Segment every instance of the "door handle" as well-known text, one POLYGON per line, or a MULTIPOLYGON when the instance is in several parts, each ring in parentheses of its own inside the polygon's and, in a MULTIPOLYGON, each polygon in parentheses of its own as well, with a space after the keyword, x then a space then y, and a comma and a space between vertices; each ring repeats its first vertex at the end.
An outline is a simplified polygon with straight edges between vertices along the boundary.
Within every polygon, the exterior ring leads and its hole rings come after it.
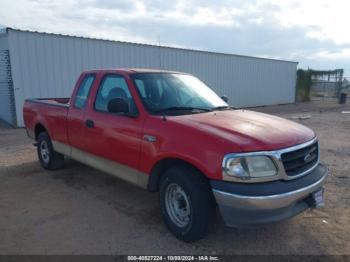
POLYGON ((91 128, 95 127, 94 126, 94 122, 91 120, 86 120, 85 123, 86 127, 91 128))

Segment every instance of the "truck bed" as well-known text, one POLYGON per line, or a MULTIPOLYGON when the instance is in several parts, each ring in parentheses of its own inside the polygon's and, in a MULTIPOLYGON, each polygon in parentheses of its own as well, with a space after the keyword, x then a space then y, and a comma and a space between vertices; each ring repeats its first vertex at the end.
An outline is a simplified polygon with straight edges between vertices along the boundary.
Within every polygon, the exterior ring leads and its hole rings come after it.
POLYGON ((33 99, 27 99, 24 104, 23 111, 24 120, 26 128, 28 135, 34 138, 36 137, 36 128, 40 125, 44 126, 48 131, 50 133, 51 139, 62 142, 67 143, 67 118, 70 102, 70 98, 37 98, 33 99))

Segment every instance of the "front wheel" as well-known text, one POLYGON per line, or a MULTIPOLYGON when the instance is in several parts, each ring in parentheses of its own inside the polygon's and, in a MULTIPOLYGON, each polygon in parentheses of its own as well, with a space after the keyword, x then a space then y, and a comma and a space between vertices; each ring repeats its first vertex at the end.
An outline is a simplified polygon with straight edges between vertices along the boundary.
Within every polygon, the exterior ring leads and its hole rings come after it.
POLYGON ((161 209, 164 221, 171 232, 178 238, 186 242, 196 241, 202 238, 208 234, 209 230, 213 223, 213 219, 215 214, 215 202, 207 180, 196 170, 183 166, 177 166, 166 170, 161 179, 159 199, 161 209))
POLYGON ((37 151, 39 160, 42 167, 49 170, 53 170, 58 169, 63 167, 64 163, 64 156, 61 154, 54 151, 51 140, 47 132, 43 132, 38 135, 37 144, 37 151))

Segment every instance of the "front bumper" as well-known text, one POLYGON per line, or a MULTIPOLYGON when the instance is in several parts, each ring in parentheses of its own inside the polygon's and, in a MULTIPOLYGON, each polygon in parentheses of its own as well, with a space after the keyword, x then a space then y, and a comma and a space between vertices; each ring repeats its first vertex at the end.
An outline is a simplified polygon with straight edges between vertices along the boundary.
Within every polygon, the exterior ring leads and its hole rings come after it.
POLYGON ((238 227, 275 222, 292 217, 298 214, 308 208, 312 207, 311 194, 321 188, 325 182, 328 174, 327 168, 320 163, 314 170, 305 176, 294 180, 284 181, 276 181, 263 183, 251 184, 236 183, 214 180, 211 181, 212 190, 219 208, 222 218, 228 226, 238 227))

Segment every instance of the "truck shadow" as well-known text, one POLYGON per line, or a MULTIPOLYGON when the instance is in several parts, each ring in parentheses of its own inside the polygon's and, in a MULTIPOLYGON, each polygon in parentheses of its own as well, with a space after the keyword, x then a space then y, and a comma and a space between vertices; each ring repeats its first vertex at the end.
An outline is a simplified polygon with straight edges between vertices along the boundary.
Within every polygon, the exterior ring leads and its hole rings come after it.
MULTIPOLYGON (((158 203, 158 193, 150 193, 146 191, 112 176, 96 170, 71 160, 67 162, 65 169, 58 172, 54 172, 52 178, 63 181, 66 185, 79 190, 84 190, 99 200, 107 204, 117 212, 124 214, 135 221, 139 225, 168 236, 170 241, 182 243, 174 238, 168 231, 162 219, 158 203)), ((252 228, 229 228, 225 226, 219 215, 217 216, 210 235, 204 239, 194 243, 185 244, 195 252, 198 250, 206 251, 214 249, 218 252, 232 252, 232 250, 239 250, 243 253, 251 254, 251 248, 256 249, 257 252, 265 253, 266 250, 262 247, 262 242, 265 246, 270 245, 273 249, 277 250, 281 247, 281 243, 285 243, 284 238, 289 236, 293 224, 293 220, 252 228), (272 237, 276 239, 281 239, 281 241, 272 241, 270 244, 265 242, 272 237), (228 243, 223 245, 222 243, 228 243)))
MULTIPOLYGON (((165 248, 170 245, 174 245, 185 253, 206 254, 269 254, 322 253, 327 248, 319 244, 318 240, 314 238, 313 230, 318 227, 311 225, 316 220, 305 219, 301 216, 290 220, 257 228, 247 228, 239 229, 226 227, 218 215, 210 234, 205 238, 197 242, 185 244, 171 236, 162 220, 158 204, 158 194, 153 194, 114 177, 71 160, 67 160, 64 168, 60 170, 50 171, 42 169, 37 161, 33 160, 19 165, 0 168, 0 176, 14 176, 21 179, 33 179, 32 183, 49 184, 60 189, 60 192, 72 191, 82 205, 90 205, 84 201, 85 197, 92 198, 104 205, 108 205, 111 210, 128 218, 131 223, 144 228, 148 234, 163 235, 158 245, 165 248), (312 243, 312 250, 307 244, 312 243)), ((116 229, 119 224, 116 220, 116 229)))
POLYGON ((85 165, 69 159, 66 162, 64 169, 53 172, 52 177, 54 179, 61 180, 64 184, 77 190, 84 190, 100 201, 108 204, 112 208, 118 212, 120 212, 137 221, 137 223, 148 227, 152 227, 159 231, 164 232, 161 226, 162 224, 162 219, 159 211, 157 194, 150 193, 134 185, 130 184, 110 175, 89 167, 85 165))

